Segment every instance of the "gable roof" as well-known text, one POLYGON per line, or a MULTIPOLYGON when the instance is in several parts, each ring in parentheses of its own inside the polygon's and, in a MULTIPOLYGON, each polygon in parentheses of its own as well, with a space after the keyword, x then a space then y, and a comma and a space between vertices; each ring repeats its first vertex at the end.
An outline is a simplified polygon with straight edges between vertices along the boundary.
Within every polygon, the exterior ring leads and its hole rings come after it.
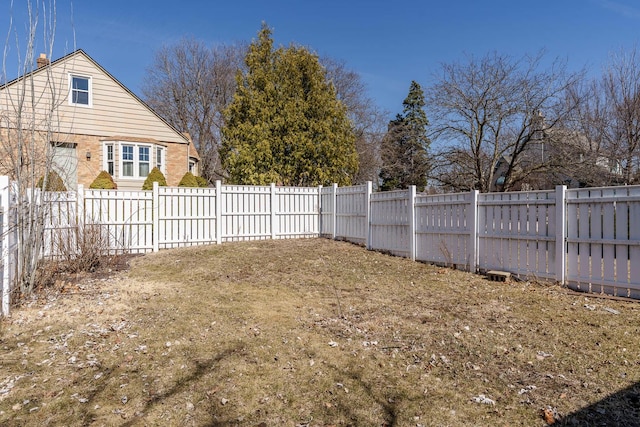
MULTIPOLYGON (((37 68, 28 73, 14 79, 0 87, 0 92, 6 90, 10 90, 12 86, 26 78, 30 78, 35 81, 44 74, 60 67, 64 67, 64 64, 77 59, 83 59, 105 76, 110 81, 124 92, 128 96, 141 108, 146 112, 146 118, 150 114, 169 130, 173 135, 171 142, 176 142, 186 144, 192 142, 186 136, 162 117, 134 93, 112 75, 85 52, 81 48, 53 61, 49 64, 43 67, 37 68)), ((0 101, 0 109, 3 107, 0 101)), ((81 113, 81 110, 76 110, 81 113)), ((122 114, 127 115, 123 112, 122 114)))

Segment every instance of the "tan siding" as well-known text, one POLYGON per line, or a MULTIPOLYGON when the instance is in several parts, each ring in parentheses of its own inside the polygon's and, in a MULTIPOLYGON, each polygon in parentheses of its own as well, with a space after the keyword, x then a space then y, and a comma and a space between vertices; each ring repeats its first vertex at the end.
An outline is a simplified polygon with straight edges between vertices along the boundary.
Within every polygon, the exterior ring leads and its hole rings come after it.
MULTIPOLYGON (((34 85, 39 110, 52 104, 51 90, 47 83, 51 81, 59 93, 55 102, 60 119, 58 123, 60 132, 102 136, 124 135, 139 138, 152 138, 160 141, 187 144, 182 137, 100 69, 81 53, 77 53, 62 61, 55 63, 50 69, 51 75, 49 79, 45 69, 35 74, 34 85), (91 77, 92 107, 74 106, 68 104, 69 74, 91 77)), ((11 111, 6 94, 1 94, 0 99, 0 110, 11 111)), ((15 85, 10 88, 15 100, 20 85, 15 85)))
MULTIPOLYGON (((182 136, 153 113, 86 56, 79 51, 45 69, 40 70, 33 75, 34 98, 37 102, 36 109, 38 117, 34 120, 27 104, 23 110, 21 126, 29 128, 34 122, 36 129, 44 130, 46 111, 54 111, 57 119, 50 121, 56 134, 51 138, 57 142, 69 142, 77 144, 78 169, 78 183, 87 187, 103 168, 103 140, 158 143, 166 147, 165 169, 168 185, 177 185, 183 175, 188 169, 188 143, 182 136), (92 107, 68 105, 69 74, 91 77, 92 107), (91 160, 86 159, 87 151, 91 152, 91 160)), ((0 90, 0 128, 16 127, 14 103, 19 99, 20 90, 31 88, 30 77, 0 90)), ((120 153, 116 152, 114 178, 121 189, 140 189, 144 180, 119 180, 120 153)), ((24 99, 32 99, 29 93, 24 99)), ((1 160, 0 166, 7 167, 1 160)))

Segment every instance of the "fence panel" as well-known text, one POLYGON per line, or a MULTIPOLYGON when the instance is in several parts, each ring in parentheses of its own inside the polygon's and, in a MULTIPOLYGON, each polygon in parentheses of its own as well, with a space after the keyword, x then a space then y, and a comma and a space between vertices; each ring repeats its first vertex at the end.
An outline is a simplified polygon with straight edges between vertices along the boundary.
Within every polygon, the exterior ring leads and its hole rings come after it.
POLYGON ((472 223, 475 219, 475 213, 471 204, 473 192, 466 193, 435 195, 420 194, 416 196, 415 204, 416 238, 416 259, 422 261, 462 268, 469 270, 472 264, 471 259, 474 255, 472 237, 472 223))
POLYGON ((496 193, 480 194, 478 200, 478 268, 486 270, 502 270, 532 278, 555 278, 555 191, 532 191, 530 192, 496 193))
POLYGON ((107 239, 110 253, 144 253, 153 251, 153 200, 151 191, 98 190, 84 190, 83 195, 84 224, 93 224, 102 226, 107 239))
POLYGON ((640 223, 640 186, 613 187, 567 190, 568 225, 567 230, 567 284, 572 288, 585 291, 640 298, 640 223))
POLYGON ((271 186, 258 186, 224 185, 221 191, 222 204, 221 221, 221 242, 235 241, 267 239, 272 237, 271 220, 271 186))
POLYGON ((282 238, 315 237, 319 236, 319 197, 318 188, 310 187, 275 187, 275 202, 273 206, 275 209, 275 217, 277 233, 275 237, 282 238))
POLYGON ((371 249, 388 252, 396 256, 411 257, 411 244, 412 240, 409 234, 412 228, 410 223, 412 204, 409 190, 401 190, 397 191, 391 191, 371 194, 371 209, 370 213, 371 241, 370 245, 371 249))
POLYGON ((334 238, 335 226, 336 192, 335 189, 337 187, 331 186, 333 187, 322 187, 320 190, 320 206, 321 210, 320 215, 320 227, 319 234, 324 237, 334 238))
POLYGON ((164 187, 158 187, 158 246, 161 249, 216 243, 216 237, 215 188, 164 187))
POLYGON ((73 191, 67 192, 43 192, 37 189, 33 194, 36 207, 44 210, 44 228, 42 256, 45 258, 53 258, 73 255, 77 249, 78 226, 77 207, 77 193, 73 191))
POLYGON ((337 188, 336 199, 335 216, 336 224, 335 228, 336 232, 336 238, 364 245, 367 241, 368 228, 367 219, 367 195, 368 187, 366 184, 354 186, 337 188))

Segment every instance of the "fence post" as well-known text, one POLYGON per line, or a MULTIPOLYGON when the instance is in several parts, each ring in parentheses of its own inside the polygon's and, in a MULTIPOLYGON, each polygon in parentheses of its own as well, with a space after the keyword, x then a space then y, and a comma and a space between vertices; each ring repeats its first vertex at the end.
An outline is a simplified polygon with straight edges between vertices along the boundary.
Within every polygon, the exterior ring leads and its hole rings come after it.
POLYGON ((565 245, 566 231, 566 186, 561 185, 556 186, 555 195, 556 222, 555 231, 556 272, 555 270, 556 281, 560 284, 563 285, 565 281, 566 263, 566 249, 565 245))
POLYGON ((479 211, 478 210, 478 200, 479 190, 472 190, 470 193, 470 205, 467 220, 468 222, 470 243, 469 248, 470 253, 469 256, 469 270, 472 274, 477 272, 479 239, 478 232, 479 211))
POLYGON ((153 252, 159 252, 159 185, 157 181, 153 181, 152 206, 152 230, 153 248, 153 252))
POLYGON ((333 207, 332 211, 332 239, 336 240, 337 224, 337 208, 338 210, 337 201, 337 191, 338 185, 337 183, 333 183, 332 188, 332 203, 333 207))
POLYGON ((372 182, 367 180, 366 187, 365 201, 366 217, 366 239, 365 246, 367 250, 371 250, 371 229, 370 222, 371 210, 371 206, 372 182))
POLYGON ((410 185, 409 188, 409 198, 408 202, 409 216, 409 241, 410 259, 415 262, 416 256, 415 244, 416 238, 415 239, 416 226, 415 209, 416 189, 416 185, 410 185))
POLYGON ((11 284, 10 267, 10 250, 11 246, 10 237, 10 196, 11 198, 9 176, 0 176, 0 208, 2 212, 2 227, 1 231, 2 253, 2 306, 1 314, 8 317, 9 311, 11 284))
POLYGON ((323 233, 323 216, 322 195, 322 185, 318 185, 318 201, 317 205, 318 219, 318 237, 321 237, 323 233))
POLYGON ((216 222, 215 226, 216 240, 217 245, 222 243, 222 185, 221 180, 216 180, 215 187, 216 188, 215 195, 215 214, 216 222))
POLYGON ((275 183, 271 183, 270 186, 271 203, 270 209, 271 209, 270 213, 271 223, 271 240, 275 240, 277 236, 277 232, 276 228, 277 224, 276 207, 277 206, 276 199, 276 187, 275 183))
POLYGON ((82 226, 85 224, 84 211, 85 213, 84 204, 84 187, 82 184, 78 184, 77 188, 76 209, 76 226, 82 226))

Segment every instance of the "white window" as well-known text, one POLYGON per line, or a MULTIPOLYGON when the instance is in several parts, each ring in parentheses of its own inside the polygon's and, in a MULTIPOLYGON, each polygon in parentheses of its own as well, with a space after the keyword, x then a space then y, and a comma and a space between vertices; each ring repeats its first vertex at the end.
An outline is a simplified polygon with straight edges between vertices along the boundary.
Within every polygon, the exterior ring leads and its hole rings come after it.
POLYGON ((124 177, 134 177, 134 149, 134 145, 121 144, 121 175, 124 177))
POLYGON ((105 167, 104 169, 112 176, 114 176, 115 172, 114 151, 114 144, 110 143, 112 144, 105 144, 105 167))
POLYGON ((149 164, 150 166, 150 148, 152 147, 146 146, 138 146, 138 168, 139 172, 138 173, 139 177, 145 177, 149 175, 150 169, 149 164))
POLYGON ((153 144, 138 143, 123 141, 118 142, 112 141, 103 143, 103 169, 114 177, 127 179, 143 179, 147 177, 153 167, 157 167, 165 174, 166 152, 166 147, 153 144))
POLYGON ((155 159, 155 165, 159 170, 164 171, 164 159, 165 151, 164 147, 156 146, 155 149, 155 154, 156 152, 155 159))
POLYGON ((92 83, 90 77, 74 75, 69 75, 69 82, 70 89, 69 96, 69 101, 70 105, 75 105, 91 107, 92 105, 92 83))
POLYGON ((115 178, 134 179, 142 179, 146 178, 153 167, 157 167, 162 173, 166 173, 166 158, 167 148, 160 145, 152 144, 146 144, 124 141, 107 141, 102 144, 102 168, 115 178))

